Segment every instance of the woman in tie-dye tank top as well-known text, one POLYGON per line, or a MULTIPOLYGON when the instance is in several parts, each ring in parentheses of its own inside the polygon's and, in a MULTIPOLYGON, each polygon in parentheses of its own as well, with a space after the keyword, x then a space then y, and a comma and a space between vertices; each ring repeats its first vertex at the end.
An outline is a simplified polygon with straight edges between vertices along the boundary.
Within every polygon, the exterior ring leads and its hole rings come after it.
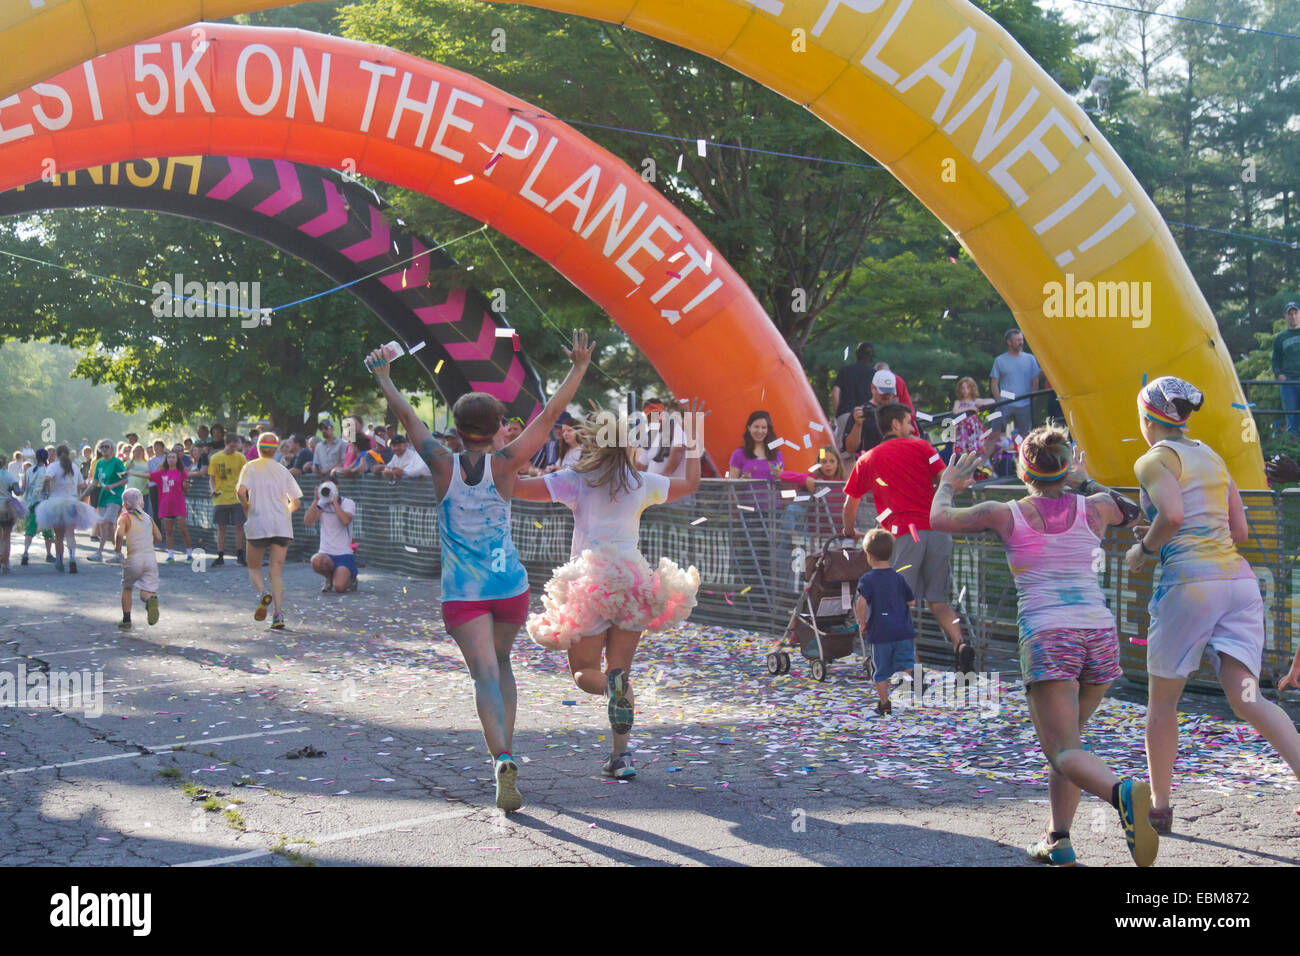
POLYGON ((933 529, 948 532, 993 531, 1002 539, 1018 593, 1019 653, 1031 719, 1050 766, 1049 783, 1050 825, 1042 840, 1026 849, 1032 860, 1058 866, 1073 866, 1076 862, 1069 829, 1084 789, 1110 803, 1118 812, 1131 855, 1140 867, 1155 862, 1159 838, 1149 823, 1150 789, 1146 782, 1120 778, 1094 753, 1083 748, 1082 730, 1114 680, 1122 675, 1115 619, 1097 582, 1100 542, 1108 527, 1128 525, 1140 515, 1136 505, 1090 479, 1065 430, 1047 425, 1033 430, 1019 445, 1017 471, 1029 494, 1018 501, 986 501, 969 508, 953 508, 953 494, 971 485, 979 459, 973 451, 960 456, 942 473, 929 516, 933 529))
POLYGON ((1264 641, 1264 608, 1259 586, 1249 564, 1236 549, 1251 536, 1242 500, 1222 458, 1205 443, 1186 437, 1188 418, 1204 403, 1201 392, 1184 380, 1166 375, 1151 382, 1138 393, 1138 414, 1141 433, 1151 448, 1135 465, 1143 507, 1152 522, 1141 539, 1126 554, 1127 567, 1135 573, 1149 560, 1158 557, 1159 569, 1151 597, 1147 655, 1149 683, 1146 741, 1152 792, 1151 822, 1158 832, 1168 833, 1172 825, 1171 780, 1178 744, 1177 705, 1188 676, 1197 668, 1207 649, 1234 713, 1261 733, 1300 777, 1300 734, 1282 709, 1263 698, 1258 685, 1264 641))
POLYGON ((436 441, 391 380, 389 362, 382 350, 371 352, 365 360, 410 439, 431 470, 437 495, 442 568, 441 593, 444 624, 461 652, 474 681, 476 708, 494 765, 497 807, 509 813, 523 806, 517 783, 519 768, 512 755, 517 693, 510 658, 513 644, 529 613, 528 579, 511 537, 510 501, 518 471, 526 469, 567 404, 572 401, 595 349, 582 329, 573 334, 572 350, 565 349, 574 366, 542 411, 517 438, 500 448, 495 443, 507 409, 495 396, 480 392, 465 393, 456 401, 451 414, 465 451, 454 454, 436 441))

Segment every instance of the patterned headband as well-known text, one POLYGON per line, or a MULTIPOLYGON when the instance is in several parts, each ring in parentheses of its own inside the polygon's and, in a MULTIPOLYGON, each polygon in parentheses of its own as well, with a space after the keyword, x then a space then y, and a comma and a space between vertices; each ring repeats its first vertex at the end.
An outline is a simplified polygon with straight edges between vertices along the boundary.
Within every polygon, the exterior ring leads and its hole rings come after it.
POLYGON ((1028 443, 1022 442, 1019 447, 1019 459, 1022 470, 1026 476, 1042 482, 1053 482, 1064 478, 1070 469, 1068 462, 1058 470, 1048 471, 1038 469, 1029 461, 1026 450, 1028 443))
POLYGON ((1175 403, 1175 399, 1181 399, 1192 405, 1194 410, 1199 408, 1203 401, 1203 394, 1192 385, 1184 380, 1171 376, 1162 376, 1148 383, 1139 393, 1139 403, 1147 419, 1167 427, 1178 428, 1185 427, 1189 415, 1181 415, 1175 403))

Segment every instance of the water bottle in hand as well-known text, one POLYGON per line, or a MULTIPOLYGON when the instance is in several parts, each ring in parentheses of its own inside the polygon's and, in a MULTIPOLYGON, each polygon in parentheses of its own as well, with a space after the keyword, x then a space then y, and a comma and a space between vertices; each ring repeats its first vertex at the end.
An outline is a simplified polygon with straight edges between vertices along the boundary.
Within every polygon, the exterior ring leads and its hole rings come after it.
MULTIPOLYGON (((381 352, 386 360, 391 363, 396 358, 405 354, 405 350, 399 342, 395 341, 391 341, 380 348, 381 352)), ((369 362, 365 362, 367 369, 373 371, 373 367, 369 362)))

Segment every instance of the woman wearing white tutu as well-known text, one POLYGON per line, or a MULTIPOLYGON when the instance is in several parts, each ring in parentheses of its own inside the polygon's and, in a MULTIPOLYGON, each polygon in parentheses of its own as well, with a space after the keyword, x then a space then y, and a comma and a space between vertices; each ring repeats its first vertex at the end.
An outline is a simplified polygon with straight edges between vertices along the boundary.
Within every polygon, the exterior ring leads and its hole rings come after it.
MULTIPOLYGON (((686 619, 695 605, 701 577, 693 566, 685 570, 664 556, 653 571, 638 549, 639 521, 644 508, 677 500, 698 490, 700 479, 699 454, 688 454, 685 479, 637 471, 635 442, 622 446, 602 440, 598 414, 579 431, 582 453, 577 465, 541 477, 516 479, 514 495, 525 500, 562 502, 575 513, 570 561, 556 570, 545 588, 542 613, 530 615, 526 624, 530 638, 543 648, 567 650, 574 683, 588 694, 608 696, 608 714, 612 732, 611 755, 602 768, 604 775, 624 780, 637 774, 626 744, 634 721, 634 699, 628 675, 642 632, 663 630, 686 619), (607 670, 601 670, 602 652, 607 670)), ((702 421, 703 405, 696 400, 686 412, 702 421)), ((702 446, 702 435, 697 428, 696 440, 702 446)))
POLYGON ((79 499, 86 483, 73 462, 67 445, 60 445, 56 451, 56 461, 49 466, 44 481, 49 497, 37 505, 37 525, 40 530, 51 529, 55 535, 56 571, 65 571, 63 562, 65 538, 68 544, 68 573, 77 573, 75 531, 92 529, 100 520, 99 512, 79 499))

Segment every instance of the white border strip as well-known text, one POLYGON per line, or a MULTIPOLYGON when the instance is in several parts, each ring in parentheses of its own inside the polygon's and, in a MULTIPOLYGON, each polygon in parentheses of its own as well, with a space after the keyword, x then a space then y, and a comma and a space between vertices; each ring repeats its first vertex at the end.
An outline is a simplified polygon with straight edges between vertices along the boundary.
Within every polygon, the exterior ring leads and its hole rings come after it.
POLYGON ((157 745, 145 748, 149 753, 133 752, 101 756, 56 764, 0 771, 0 776, 14 775, 34 772, 42 770, 56 769, 138 757, 156 756, 170 752, 179 747, 189 747, 196 744, 221 743, 254 738, 307 731, 309 727, 294 727, 216 738, 205 738, 201 737, 170 744, 157 745))

